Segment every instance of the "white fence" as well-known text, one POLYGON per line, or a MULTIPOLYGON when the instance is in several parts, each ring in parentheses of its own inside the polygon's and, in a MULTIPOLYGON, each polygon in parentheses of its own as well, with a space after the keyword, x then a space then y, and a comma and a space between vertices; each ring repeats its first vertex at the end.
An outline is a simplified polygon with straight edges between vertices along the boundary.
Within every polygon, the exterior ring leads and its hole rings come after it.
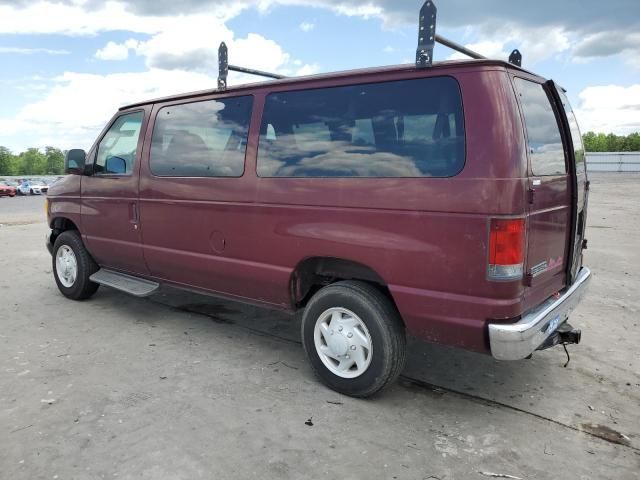
POLYGON ((640 172, 640 152, 608 152, 606 153, 587 153, 587 167, 588 171, 597 172, 640 172))

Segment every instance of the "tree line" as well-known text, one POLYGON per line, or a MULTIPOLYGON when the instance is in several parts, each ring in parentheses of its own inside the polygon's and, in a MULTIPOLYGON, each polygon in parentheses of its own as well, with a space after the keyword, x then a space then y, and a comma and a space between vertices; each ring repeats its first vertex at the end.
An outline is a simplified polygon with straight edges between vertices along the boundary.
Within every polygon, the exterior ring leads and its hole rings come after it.
POLYGON ((611 133, 607 135, 602 133, 597 134, 593 132, 588 132, 582 136, 586 152, 640 152, 640 133, 636 132, 626 136, 619 136, 611 133))
POLYGON ((30 148, 16 155, 11 152, 7 147, 0 146, 0 175, 12 176, 53 175, 59 175, 64 173, 64 160, 66 152, 60 149, 54 147, 48 146, 42 150, 37 148, 30 148))
MULTIPOLYGON (((49 175, 59 175, 64 173, 64 159, 66 151, 48 145, 43 150, 36 148, 30 148, 18 154, 14 154, 7 148, 0 145, 0 175, 14 176, 49 175)), ((584 145, 587 152, 640 152, 640 132, 636 132, 626 136, 611 134, 588 132, 583 135, 584 145)))

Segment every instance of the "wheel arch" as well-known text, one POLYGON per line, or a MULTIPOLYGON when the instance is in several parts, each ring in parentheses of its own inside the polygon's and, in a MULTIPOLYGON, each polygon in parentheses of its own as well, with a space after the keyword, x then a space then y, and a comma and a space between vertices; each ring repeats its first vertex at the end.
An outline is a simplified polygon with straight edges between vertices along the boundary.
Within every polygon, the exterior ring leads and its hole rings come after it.
POLYGON ((50 223, 51 233, 49 240, 50 244, 53 246, 57 237, 62 233, 66 231, 74 230, 79 232, 79 229, 74 221, 66 217, 57 217, 52 219, 50 223))
POLYGON ((389 290, 386 282, 381 275, 372 268, 362 263, 347 259, 332 257, 318 257, 307 257, 298 263, 291 275, 289 286, 291 304, 294 309, 303 308, 314 293, 323 287, 339 281, 350 280, 359 280, 374 285, 386 294, 395 306, 395 302, 389 290))

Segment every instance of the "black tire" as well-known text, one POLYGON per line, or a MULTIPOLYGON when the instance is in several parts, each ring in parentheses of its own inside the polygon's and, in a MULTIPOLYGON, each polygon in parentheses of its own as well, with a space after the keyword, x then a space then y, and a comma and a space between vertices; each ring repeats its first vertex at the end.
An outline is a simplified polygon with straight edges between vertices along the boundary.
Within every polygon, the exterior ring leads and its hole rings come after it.
POLYGON ((358 281, 341 281, 323 288, 312 297, 305 308, 302 319, 302 341, 306 354, 315 373, 329 388, 346 395, 361 398, 370 397, 397 379, 405 365, 406 359, 406 343, 405 330, 398 311, 388 297, 374 286, 358 281), (361 375, 354 378, 343 378, 331 372, 321 359, 315 347, 314 332, 316 322, 325 311, 334 307, 345 308, 356 314, 366 326, 371 338, 372 352, 371 362, 366 370, 361 375))
POLYGON ((52 258, 54 278, 61 293, 68 298, 75 300, 83 300, 92 296, 99 289, 99 284, 90 281, 89 277, 99 269, 99 268, 86 249, 78 232, 74 230, 62 232, 57 238, 54 243, 52 258), (62 284, 58 275, 56 257, 58 250, 64 246, 68 246, 73 252, 75 256, 77 267, 77 274, 74 283, 68 287, 62 284))

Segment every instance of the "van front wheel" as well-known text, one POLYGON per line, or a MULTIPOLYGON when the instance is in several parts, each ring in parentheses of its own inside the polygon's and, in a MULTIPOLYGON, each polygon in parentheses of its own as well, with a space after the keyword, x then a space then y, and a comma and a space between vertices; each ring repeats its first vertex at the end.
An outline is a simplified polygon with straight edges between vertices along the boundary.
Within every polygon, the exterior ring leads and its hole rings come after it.
POLYGON ((56 283, 61 293, 68 298, 75 300, 81 300, 91 297, 97 290, 100 285, 90 281, 89 277, 98 270, 98 266, 85 248, 78 231, 65 231, 56 238, 53 248, 53 272, 56 283))
POLYGON ((368 397, 378 392, 397 378, 404 367, 406 356, 406 343, 404 327, 396 309, 388 297, 376 288, 364 282, 344 281, 327 286, 315 294, 305 308, 302 320, 302 340, 306 354, 316 375, 329 387, 341 393, 355 397, 368 397))

